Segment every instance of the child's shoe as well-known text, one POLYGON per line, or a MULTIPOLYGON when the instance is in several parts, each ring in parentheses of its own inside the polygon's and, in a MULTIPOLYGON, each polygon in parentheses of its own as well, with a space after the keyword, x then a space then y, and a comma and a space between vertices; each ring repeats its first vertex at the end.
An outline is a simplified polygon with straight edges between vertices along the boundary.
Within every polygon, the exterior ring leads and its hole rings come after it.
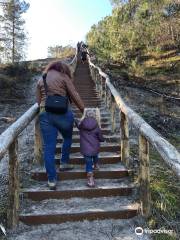
POLYGON ((93 178, 93 173, 87 173, 87 186, 90 187, 95 187, 94 176, 93 178))
POLYGON ((100 168, 98 163, 97 163, 93 165, 93 170, 98 171, 100 168))

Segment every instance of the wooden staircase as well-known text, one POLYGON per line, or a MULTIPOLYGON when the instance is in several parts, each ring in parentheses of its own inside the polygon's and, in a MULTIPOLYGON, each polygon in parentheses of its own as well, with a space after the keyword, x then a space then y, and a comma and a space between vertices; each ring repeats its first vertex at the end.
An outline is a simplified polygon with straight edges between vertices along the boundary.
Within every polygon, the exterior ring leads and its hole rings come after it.
MULTIPOLYGON (((70 163, 74 165, 74 169, 66 172, 58 172, 58 182, 56 191, 49 191, 47 185, 47 177, 43 167, 36 167, 31 174, 30 187, 23 189, 23 200, 21 206, 21 212, 18 219, 26 224, 30 224, 34 225, 41 224, 53 224, 62 223, 68 221, 77 221, 103 219, 124 219, 131 218, 137 215, 139 210, 139 205, 136 201, 136 187, 131 179, 130 172, 122 163, 120 157, 120 152, 119 135, 111 132, 110 115, 104 104, 98 96, 95 85, 90 76, 88 65, 84 64, 78 63, 75 74, 75 84, 78 91, 84 101, 86 107, 99 107, 101 112, 101 118, 102 130, 106 141, 101 146, 101 150, 99 155, 100 161, 100 170, 95 172, 96 187, 91 189, 86 186, 86 176, 84 162, 83 158, 80 153, 79 138, 78 131, 74 126, 73 137, 73 141, 70 159, 70 163)), ((62 141, 61 135, 58 137, 57 144, 56 154, 57 172, 59 163, 62 141)), ((74 113, 76 118, 81 117, 79 110, 73 105, 74 113)))

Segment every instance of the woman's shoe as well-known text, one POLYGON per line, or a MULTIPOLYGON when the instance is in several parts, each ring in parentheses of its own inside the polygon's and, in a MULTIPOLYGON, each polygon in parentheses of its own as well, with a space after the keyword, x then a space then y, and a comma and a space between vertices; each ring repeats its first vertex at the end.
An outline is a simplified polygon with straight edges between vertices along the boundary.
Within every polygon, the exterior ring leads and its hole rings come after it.
POLYGON ((95 187, 94 176, 93 178, 93 173, 87 173, 87 186, 90 187, 95 187))
POLYGON ((49 181, 48 179, 48 186, 50 190, 56 190, 56 181, 55 180, 53 181, 49 181))

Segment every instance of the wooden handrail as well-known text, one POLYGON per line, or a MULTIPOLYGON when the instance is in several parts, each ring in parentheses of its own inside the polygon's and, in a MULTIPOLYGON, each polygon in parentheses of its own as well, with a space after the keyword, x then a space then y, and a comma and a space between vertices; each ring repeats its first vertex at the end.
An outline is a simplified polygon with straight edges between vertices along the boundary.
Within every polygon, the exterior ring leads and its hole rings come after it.
MULTIPOLYGON (((28 126, 33 119, 35 119, 34 143, 34 157, 36 163, 42 163, 42 147, 40 134, 39 121, 38 115, 39 109, 37 102, 30 108, 15 122, 6 130, 0 135, 0 161, 8 151, 9 157, 9 174, 8 197, 7 220, 7 224, 10 229, 16 226, 18 222, 19 199, 19 170, 18 149, 18 137, 21 132, 28 126)), ((76 53, 73 59, 69 64, 73 73, 74 73, 76 67, 77 61, 77 49, 76 53)))
POLYGON ((180 154, 172 144, 171 144, 166 140, 155 130, 147 123, 146 124, 145 120, 136 113, 129 107, 125 104, 120 95, 114 87, 110 82, 109 77, 106 81, 107 86, 108 86, 112 93, 115 99, 118 106, 120 107, 121 111, 125 113, 131 122, 142 135, 148 139, 148 140, 156 149, 172 170, 174 171, 176 175, 180 178, 180 154))
POLYGON ((35 104, 26 112, 15 122, 6 130, 0 135, 0 159, 2 158, 7 151, 9 147, 12 143, 18 136, 26 127, 34 118, 38 112, 38 106, 39 105, 35 104))
POLYGON ((176 175, 180 178, 180 154, 175 147, 166 140, 155 130, 141 117, 138 114, 125 104, 122 98, 119 93, 115 88, 110 81, 109 76, 103 72, 100 68, 96 66, 89 60, 90 65, 98 70, 100 75, 106 79, 106 84, 110 90, 116 102, 120 109, 128 118, 131 122, 142 135, 148 139, 148 140, 156 149, 172 170, 174 171, 176 175))
POLYGON ((138 181, 139 179, 140 191, 141 211, 144 216, 149 217, 151 210, 150 205, 150 179, 149 156, 149 143, 156 149, 161 156, 165 162, 176 175, 180 180, 180 154, 175 147, 166 140, 155 130, 141 117, 134 111, 130 107, 126 105, 119 93, 112 84, 108 75, 103 72, 100 68, 93 64, 90 59, 88 59, 89 63, 90 71, 92 78, 95 82, 100 97, 104 96, 106 105, 111 111, 112 131, 115 129, 115 111, 117 106, 120 111, 120 117, 121 123, 120 127, 121 137, 121 161, 123 161, 128 168, 129 166, 129 157, 130 153, 129 148, 129 126, 128 122, 130 121, 134 127, 138 130, 139 136, 139 159, 140 163, 138 181), (117 104, 114 107, 114 101, 117 104))

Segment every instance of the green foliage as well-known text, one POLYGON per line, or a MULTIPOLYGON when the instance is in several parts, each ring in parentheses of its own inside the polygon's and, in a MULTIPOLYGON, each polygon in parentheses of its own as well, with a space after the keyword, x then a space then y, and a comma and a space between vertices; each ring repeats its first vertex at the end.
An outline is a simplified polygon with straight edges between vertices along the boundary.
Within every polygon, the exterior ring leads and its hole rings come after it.
POLYGON ((144 75, 144 70, 142 66, 143 65, 138 64, 137 57, 136 59, 131 61, 129 69, 132 75, 135 76, 140 77, 144 75))
MULTIPOLYGON (((156 152, 152 152, 150 156, 151 160, 151 191, 152 215, 149 220, 149 224, 150 228, 158 228, 164 227, 164 228, 173 230, 176 236, 178 237, 179 231, 178 217, 180 213, 179 210, 180 198, 179 185, 178 181, 174 175, 171 170, 169 170, 158 154, 156 152)), ((172 240, 178 239, 174 236, 170 236, 163 234, 158 235, 153 239, 159 240, 163 239, 172 240)))
POLYGON ((48 56, 54 58, 63 58, 70 57, 75 54, 76 49, 69 45, 62 47, 64 46, 55 45, 57 46, 49 46, 48 49, 48 56))
POLYGON ((87 43, 98 59, 98 60, 118 62, 120 64, 124 64, 129 71, 134 75, 137 68, 137 75, 142 75, 144 73, 138 59, 145 53, 158 50, 164 49, 168 50, 173 49, 178 49, 180 45, 180 25, 178 24, 180 9, 180 4, 175 0, 151 0, 153 1, 145 0, 111 0, 114 8, 111 16, 107 16, 97 24, 92 26, 86 37, 87 43))

